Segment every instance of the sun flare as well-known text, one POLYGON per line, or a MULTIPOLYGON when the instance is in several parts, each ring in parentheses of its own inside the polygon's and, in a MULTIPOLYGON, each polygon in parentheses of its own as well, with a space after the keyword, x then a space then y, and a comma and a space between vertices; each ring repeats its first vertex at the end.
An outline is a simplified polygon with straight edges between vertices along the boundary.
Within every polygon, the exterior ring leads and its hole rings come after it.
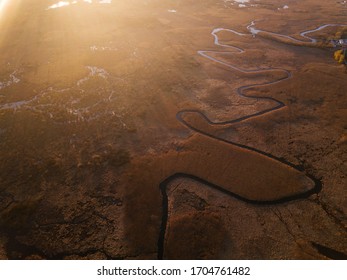
POLYGON ((78 259, 233 259, 347 259, 345 221, 347 161, 345 150, 347 146, 346 106, 347 42, 346 1, 307 0, 303 1, 274 0, 0 0, 0 279, 2 275, 1 260, 78 259))
POLYGON ((0 0, 0 13, 1 13, 8 2, 8 0, 0 0))

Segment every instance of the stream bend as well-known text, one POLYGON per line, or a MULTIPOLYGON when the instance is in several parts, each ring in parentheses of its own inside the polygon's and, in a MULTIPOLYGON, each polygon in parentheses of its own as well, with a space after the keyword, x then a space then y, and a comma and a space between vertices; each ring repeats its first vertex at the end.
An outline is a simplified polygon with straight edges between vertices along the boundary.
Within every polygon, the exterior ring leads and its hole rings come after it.
MULTIPOLYGON (((217 141, 232 145, 251 151, 255 152, 272 159, 278 161, 299 171, 304 171, 301 166, 297 166, 282 158, 280 158, 266 152, 238 143, 219 138, 205 131, 196 127, 184 119, 184 114, 197 114, 207 123, 212 126, 235 124, 266 114, 282 109, 287 106, 283 102, 272 97, 247 95, 246 96, 245 91, 251 88, 273 85, 292 78, 291 72, 283 68, 262 68, 247 70, 213 57, 213 55, 220 54, 239 54, 246 51, 239 47, 221 43, 217 34, 222 31, 229 32, 238 36, 248 36, 255 37, 259 34, 264 34, 271 37, 276 40, 277 38, 289 40, 285 43, 301 44, 302 43, 306 46, 315 46, 318 41, 308 35, 328 27, 339 26, 347 26, 340 24, 328 24, 322 25, 314 29, 301 32, 300 35, 304 40, 300 40, 286 35, 262 30, 255 27, 254 21, 247 26, 248 33, 242 33, 232 29, 218 28, 214 29, 211 33, 214 39, 214 45, 227 49, 226 51, 205 50, 201 50, 196 53, 212 62, 245 74, 254 73, 254 74, 278 71, 284 73, 283 77, 273 81, 262 83, 256 83, 239 87, 236 92, 240 97, 258 100, 267 100, 275 104, 272 107, 247 115, 224 121, 211 121, 202 111, 194 109, 187 109, 179 111, 176 115, 177 120, 191 130, 217 141)), ((277 204, 298 199, 306 198, 313 194, 321 191, 322 185, 320 180, 309 174, 304 174, 314 182, 314 188, 308 191, 279 199, 278 200, 264 201, 251 200, 241 196, 226 189, 191 174, 181 173, 175 173, 160 183, 160 188, 162 196, 162 219, 160 233, 158 243, 158 259, 163 259, 164 255, 165 237, 168 219, 168 198, 167 189, 171 181, 180 177, 193 179, 204 184, 208 187, 250 204, 265 205, 277 204)))

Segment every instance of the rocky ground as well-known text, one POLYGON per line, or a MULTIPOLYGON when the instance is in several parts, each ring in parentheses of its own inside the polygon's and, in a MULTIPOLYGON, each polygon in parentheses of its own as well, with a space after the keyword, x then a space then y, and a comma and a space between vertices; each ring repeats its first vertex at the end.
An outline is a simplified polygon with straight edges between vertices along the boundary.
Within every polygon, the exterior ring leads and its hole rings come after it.
POLYGON ((282 38, 259 33, 255 36, 238 36, 229 32, 219 32, 220 43, 244 49, 242 55, 214 53, 214 58, 245 69, 278 68, 290 71, 291 77, 275 84, 250 88, 245 93, 259 98, 245 98, 236 94, 238 88, 245 85, 275 81, 285 77, 283 70, 245 74, 207 59, 196 53, 201 50, 227 51, 231 49, 215 45, 211 30, 226 27, 246 34, 248 25, 255 20, 257 28, 300 39, 300 32, 316 28, 326 23, 345 24, 347 7, 344 1, 297 1, 251 0, 247 2, 215 0, 198 1, 148 0, 113 1, 109 4, 79 2, 53 9, 54 1, 42 0, 26 1, 13 0, 0 11, 0 136, 0 259, 155 259, 159 257, 170 259, 347 259, 347 236, 346 227, 347 125, 346 68, 333 60, 333 50, 326 42, 343 34, 343 26, 334 26, 309 34, 320 42, 314 45, 296 44, 282 38), (196 113, 185 113, 180 121, 175 115, 182 110, 195 110, 203 113, 212 122, 225 121, 249 115, 274 106, 274 102, 262 97, 271 97, 283 103, 283 108, 234 124, 214 125, 196 113))

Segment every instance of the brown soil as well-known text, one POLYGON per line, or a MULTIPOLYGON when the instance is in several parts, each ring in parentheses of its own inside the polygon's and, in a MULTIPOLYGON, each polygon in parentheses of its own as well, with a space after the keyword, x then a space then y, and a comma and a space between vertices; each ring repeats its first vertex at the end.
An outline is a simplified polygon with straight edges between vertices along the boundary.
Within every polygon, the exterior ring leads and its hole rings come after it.
POLYGON ((255 19, 257 28, 291 36, 300 39, 299 32, 316 28, 325 23, 344 24, 347 6, 338 2, 320 1, 249 1, 258 6, 242 8, 222 0, 194 1, 148 0, 115 1, 111 4, 81 3, 56 9, 47 9, 54 1, 25 1, 13 0, 0 14, 0 128, 0 259, 153 259, 159 257, 171 259, 306 259, 347 258, 346 214, 347 126, 346 68, 332 60, 333 50, 328 42, 346 32, 342 26, 330 27, 310 34, 320 41, 314 46, 308 43, 296 44, 261 33, 256 36, 238 36, 225 31, 218 34, 221 43, 245 49, 244 53, 234 54, 215 53, 212 57, 247 70, 261 68, 279 68, 272 72, 241 73, 198 55, 198 50, 231 51, 213 44, 212 29, 222 27, 247 33, 246 26, 255 19), (275 100, 284 104, 279 110, 231 124, 214 125, 273 108, 276 104, 275 100), (235 93, 244 85, 271 83, 280 79, 284 81, 271 85, 248 88, 243 94, 260 98, 245 98, 235 93), (192 110, 181 115, 182 121, 175 115, 182 110, 192 110), (292 75, 288 80, 282 69, 290 71, 292 75))

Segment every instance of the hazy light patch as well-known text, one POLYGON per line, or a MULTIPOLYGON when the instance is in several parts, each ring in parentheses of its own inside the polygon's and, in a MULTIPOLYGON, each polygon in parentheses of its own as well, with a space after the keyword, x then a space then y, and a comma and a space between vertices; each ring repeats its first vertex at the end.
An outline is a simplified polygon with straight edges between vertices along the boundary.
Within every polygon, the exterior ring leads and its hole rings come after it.
POLYGON ((8 0, 0 0, 0 11, 1 13, 4 7, 5 7, 8 2, 8 0))
POLYGON ((257 4, 251 4, 252 1, 250 0, 223 0, 225 8, 226 7, 229 5, 231 6, 235 6, 233 5, 240 7, 238 8, 252 7, 256 7, 259 5, 257 4))
POLYGON ((173 9, 169 9, 168 12, 172 13, 176 13, 177 11, 173 9))
POLYGON ((112 0, 79 0, 75 0, 71 1, 60 1, 48 7, 47 10, 50 9, 55 9, 71 5, 72 4, 84 3, 93 4, 111 4, 112 2, 112 0))
POLYGON ((59 2, 48 7, 47 9, 54 9, 70 5, 70 2, 64 1, 59 1, 59 2))

